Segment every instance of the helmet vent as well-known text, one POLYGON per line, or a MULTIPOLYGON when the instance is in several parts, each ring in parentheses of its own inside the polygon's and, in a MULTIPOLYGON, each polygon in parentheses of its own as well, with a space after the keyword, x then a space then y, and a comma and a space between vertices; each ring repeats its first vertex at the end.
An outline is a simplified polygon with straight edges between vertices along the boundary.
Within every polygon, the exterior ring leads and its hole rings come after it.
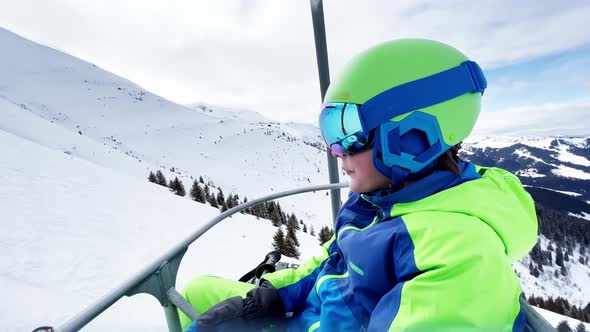
POLYGON ((431 146, 429 145, 426 133, 418 129, 411 129, 400 137, 401 151, 411 155, 416 156, 427 150, 431 146))

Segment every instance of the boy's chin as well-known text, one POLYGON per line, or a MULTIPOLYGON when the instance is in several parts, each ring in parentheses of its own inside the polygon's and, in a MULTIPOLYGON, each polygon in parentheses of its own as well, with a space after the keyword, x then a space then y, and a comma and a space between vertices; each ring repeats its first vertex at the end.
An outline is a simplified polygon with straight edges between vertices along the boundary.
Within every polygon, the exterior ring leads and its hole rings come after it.
POLYGON ((349 189, 352 192, 363 194, 369 193, 388 188, 385 186, 377 186, 379 185, 372 186, 366 183, 361 182, 353 180, 350 184, 349 189))
POLYGON ((350 190, 350 191, 361 194, 370 192, 371 190, 368 189, 367 186, 360 183, 358 183, 354 181, 352 181, 349 188, 350 190))

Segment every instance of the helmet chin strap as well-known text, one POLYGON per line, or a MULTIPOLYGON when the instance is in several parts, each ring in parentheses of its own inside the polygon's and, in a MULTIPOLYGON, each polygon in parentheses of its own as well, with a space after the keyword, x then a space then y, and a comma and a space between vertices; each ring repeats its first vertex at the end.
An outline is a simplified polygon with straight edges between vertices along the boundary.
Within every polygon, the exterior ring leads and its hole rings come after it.
POLYGON ((372 161, 374 166, 378 171, 391 180, 390 188, 397 188, 409 179, 411 174, 409 170, 402 168, 398 166, 387 166, 384 162, 382 158, 382 146, 380 136, 380 132, 379 128, 374 130, 373 140, 374 144, 373 155, 372 161))

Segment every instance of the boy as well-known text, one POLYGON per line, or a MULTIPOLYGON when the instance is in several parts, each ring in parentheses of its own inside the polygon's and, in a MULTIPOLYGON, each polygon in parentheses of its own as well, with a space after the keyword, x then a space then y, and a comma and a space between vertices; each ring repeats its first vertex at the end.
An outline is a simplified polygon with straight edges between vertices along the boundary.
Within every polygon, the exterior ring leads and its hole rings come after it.
MULTIPOLYGON (((203 315, 190 327, 193 331, 261 329, 271 325, 295 331, 518 331, 524 330, 525 317, 519 305, 520 284, 510 264, 528 253, 537 240, 537 222, 533 201, 515 176, 503 170, 494 168, 484 169, 459 159, 457 155, 459 143, 469 135, 479 114, 482 94, 487 84, 479 66, 454 48, 438 42, 419 39, 393 40, 376 46, 356 56, 329 87, 320 117, 320 128, 328 147, 342 162, 342 168, 351 179, 349 198, 340 210, 335 226, 335 235, 324 247, 324 254, 307 261, 298 268, 282 270, 265 276, 259 287, 211 277, 201 277, 188 286, 184 295, 203 315)), ((191 323, 181 314, 184 329, 191 323)))

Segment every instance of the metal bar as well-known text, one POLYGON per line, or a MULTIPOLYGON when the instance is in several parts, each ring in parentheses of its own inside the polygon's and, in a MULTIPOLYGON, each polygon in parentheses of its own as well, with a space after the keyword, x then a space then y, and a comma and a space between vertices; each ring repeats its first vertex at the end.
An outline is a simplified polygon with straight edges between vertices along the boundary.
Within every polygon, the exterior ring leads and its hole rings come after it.
MULTIPOLYGON (((321 99, 323 102, 327 89, 330 84, 330 79, 328 57, 323 6, 323 0, 310 0, 312 16, 317 64, 320 83, 321 99)), ((327 157, 330 183, 339 183, 339 178, 338 167, 337 160, 328 149, 327 153, 327 157)), ((332 189, 330 192, 331 198, 333 221, 335 223, 341 204, 340 189, 332 189)))
POLYGON ((93 304, 58 328, 57 331, 78 331, 87 324, 117 301, 135 288, 159 270, 165 262, 171 261, 182 252, 187 249, 189 245, 218 223, 224 219, 243 210, 261 203, 283 197, 309 192, 326 190, 347 187, 348 183, 339 183, 335 184, 319 185, 285 191, 262 197, 248 202, 235 207, 218 215, 177 245, 136 274, 97 301, 93 304))
POLYGON ((172 304, 167 304, 164 308, 167 324, 169 332, 182 332, 182 328, 181 326, 179 317, 176 306, 172 304))
POLYGON ((323 8, 323 0, 310 0, 312 16, 317 63, 320 82, 321 99, 324 100, 325 94, 330 83, 328 56, 327 48, 325 24, 323 8))
POLYGON ((167 293, 167 295, 171 303, 172 303, 178 308, 183 311, 183 313, 193 321, 197 319, 199 315, 195 308, 191 305, 186 300, 175 288, 170 288, 167 293))

